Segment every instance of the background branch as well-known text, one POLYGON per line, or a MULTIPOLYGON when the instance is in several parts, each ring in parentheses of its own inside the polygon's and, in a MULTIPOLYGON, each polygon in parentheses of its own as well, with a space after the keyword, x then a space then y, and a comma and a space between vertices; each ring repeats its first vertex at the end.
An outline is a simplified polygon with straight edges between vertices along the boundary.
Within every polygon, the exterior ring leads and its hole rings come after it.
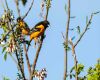
POLYGON ((5 36, 0 40, 0 42, 3 42, 10 33, 16 26, 18 24, 14 24, 16 25, 13 25, 12 30, 9 30, 5 36))
MULTIPOLYGON (((40 50, 41 50, 44 38, 44 33, 42 37, 41 35, 41 40, 37 50, 36 53, 36 55, 32 66, 32 70, 31 79, 30 80, 34 79, 33 78, 33 75, 35 70, 37 61, 39 56, 40 50)), ((51 2, 50 1, 52 0, 48 0, 47 2, 46 11, 46 15, 45 19, 46 21, 48 17, 49 7, 50 9, 50 4, 51 2)))
MULTIPOLYGON (((66 38, 64 42, 67 47, 68 45, 68 36, 69 30, 70 18, 70 0, 68 0, 68 18, 66 28, 66 35, 65 33, 66 38)), ((68 62, 67 56, 68 58, 67 53, 67 51, 65 47, 65 49, 64 62, 64 78, 63 76, 64 79, 62 80, 66 80, 67 74, 67 70, 68 66, 67 62, 68 62)))
MULTIPOLYGON (((15 53, 18 63, 19 68, 21 73, 24 80, 26 80, 25 76, 24 71, 21 66, 20 63, 18 56, 18 52, 16 48, 15 50, 15 53)), ((12 31, 12 32, 14 43, 18 49, 18 47, 15 39, 14 29, 13 31, 13 26, 11 26, 11 22, 10 24, 12 31)))
POLYGON ((27 16, 31 9, 33 5, 34 1, 35 0, 32 0, 31 6, 29 8, 25 15, 24 15, 22 19, 23 19, 27 16))
POLYGON ((24 42, 24 50, 27 63, 29 74, 30 75, 29 80, 31 77, 31 68, 28 55, 27 53, 26 44, 24 42))
POLYGON ((19 4, 18 0, 15 0, 17 10, 18 14, 19 18, 20 17, 20 13, 19 4))
POLYGON ((72 55, 74 59, 75 71, 75 79, 78 80, 78 75, 77 64, 77 60, 75 50, 74 44, 73 43, 71 39, 69 42, 72 47, 72 55))
POLYGON ((42 41, 40 43, 36 53, 34 61, 32 66, 32 70, 31 79, 30 80, 34 79, 33 78, 33 76, 36 66, 36 65, 39 55, 42 45, 43 41, 43 38, 42 41))
POLYGON ((84 35, 89 28, 89 26, 91 23, 92 19, 94 15, 94 13, 92 13, 88 22, 87 23, 85 28, 81 34, 79 38, 74 45, 75 48, 81 40, 84 35))
POLYGON ((17 49, 15 53, 18 63, 19 67, 19 68, 24 80, 26 80, 23 70, 20 64, 20 62, 18 58, 18 56, 17 49))
POLYGON ((8 11, 9 9, 8 5, 7 0, 5 0, 5 3, 6 5, 8 11))

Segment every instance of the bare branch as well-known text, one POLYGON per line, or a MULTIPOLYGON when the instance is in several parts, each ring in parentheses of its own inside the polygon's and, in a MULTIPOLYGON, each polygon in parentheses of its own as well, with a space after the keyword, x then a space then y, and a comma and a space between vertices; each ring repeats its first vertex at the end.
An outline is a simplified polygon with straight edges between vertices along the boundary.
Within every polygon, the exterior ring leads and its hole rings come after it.
MULTIPOLYGON (((31 79, 30 80, 34 79, 33 78, 33 75, 35 70, 37 61, 39 56, 40 50, 41 52, 42 44, 44 39, 44 35, 43 37, 44 33, 41 37, 41 39, 40 43, 36 52, 36 55, 32 66, 32 70, 31 79)), ((48 0, 46 8, 46 13, 45 20, 47 20, 48 16, 48 14, 51 2, 50 1, 52 0, 48 0)))
POLYGON ((32 66, 32 70, 31 79, 30 80, 34 79, 33 78, 33 76, 36 66, 36 65, 39 55, 42 45, 43 41, 43 38, 42 41, 41 41, 37 50, 35 58, 32 66))
POLYGON ((75 48, 80 41, 88 29, 90 24, 91 24, 92 19, 94 15, 93 13, 92 13, 88 22, 87 23, 85 28, 81 34, 79 38, 74 45, 75 48))
MULTIPOLYGON (((68 18, 66 28, 66 38, 64 43, 67 45, 68 45, 68 36, 69 30, 70 18, 70 0, 68 0, 68 18)), ((67 61, 68 63, 67 56, 67 50, 65 49, 64 64, 64 78, 63 76, 64 79, 62 80, 66 80, 67 74, 67 70, 68 66, 67 61)))
POLYGON ((23 19, 27 16, 31 9, 33 5, 34 1, 35 0, 32 0, 31 6, 29 8, 25 15, 24 15, 22 19, 23 19))
POLYGON ((74 59, 75 71, 75 76, 76 80, 78 80, 78 76, 77 67, 77 60, 75 50, 74 44, 73 43, 71 39, 69 42, 72 47, 72 55, 74 59))
POLYGON ((16 53, 16 57, 18 62, 19 68, 24 79, 25 80, 26 80, 23 70, 20 64, 20 62, 18 58, 18 54, 16 49, 15 55, 16 53))
MULTIPOLYGON (((16 48, 15 51, 15 53, 18 63, 19 68, 24 80, 26 80, 25 76, 24 71, 21 66, 20 63, 18 56, 18 52, 16 48)), ((16 46, 17 47, 18 47, 15 39, 15 35, 13 29, 15 26, 13 27, 10 22, 10 25, 8 26, 10 26, 12 30, 12 34, 14 38, 13 37, 14 43, 16 46)))
POLYGON ((7 0, 5 0, 5 3, 6 5, 8 11, 9 9, 8 5, 7 0))
POLYGON ((47 20, 49 10, 51 2, 51 0, 48 0, 47 3, 46 9, 46 13, 45 20, 47 20))
MULTIPOLYGON (((31 68, 30 64, 29 59, 26 48, 26 44, 24 42, 24 50, 27 63, 28 69, 28 70, 31 77, 31 68)), ((30 76, 29 78, 31 78, 30 76)))
POLYGON ((19 18, 20 17, 20 13, 19 4, 18 0, 15 0, 17 10, 18 14, 19 18))

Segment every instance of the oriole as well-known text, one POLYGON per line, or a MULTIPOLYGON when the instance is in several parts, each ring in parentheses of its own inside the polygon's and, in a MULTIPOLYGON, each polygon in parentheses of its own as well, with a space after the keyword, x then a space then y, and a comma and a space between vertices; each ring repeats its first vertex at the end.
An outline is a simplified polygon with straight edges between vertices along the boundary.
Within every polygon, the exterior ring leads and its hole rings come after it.
POLYGON ((21 28, 22 34, 27 35, 29 35, 30 29, 28 26, 25 22, 26 21, 22 21, 24 20, 20 18, 22 17, 18 17, 17 20, 19 27, 20 30, 21 28))
POLYGON ((49 22, 45 20, 46 21, 42 21, 36 24, 30 31, 30 43, 34 38, 35 43, 36 45, 36 43, 38 39, 38 37, 39 39, 41 35, 42 36, 46 29, 50 24, 49 22))

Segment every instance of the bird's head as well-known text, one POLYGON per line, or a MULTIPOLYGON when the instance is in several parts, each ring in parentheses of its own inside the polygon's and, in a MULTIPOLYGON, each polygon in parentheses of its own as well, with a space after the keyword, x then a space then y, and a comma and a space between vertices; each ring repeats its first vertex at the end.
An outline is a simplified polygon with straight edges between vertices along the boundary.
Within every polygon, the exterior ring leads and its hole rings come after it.
POLYGON ((44 22, 43 20, 43 24, 46 28, 49 27, 50 24, 49 21, 45 20, 44 22))
POLYGON ((23 18, 19 17, 17 18, 17 22, 22 21, 22 19, 23 18))

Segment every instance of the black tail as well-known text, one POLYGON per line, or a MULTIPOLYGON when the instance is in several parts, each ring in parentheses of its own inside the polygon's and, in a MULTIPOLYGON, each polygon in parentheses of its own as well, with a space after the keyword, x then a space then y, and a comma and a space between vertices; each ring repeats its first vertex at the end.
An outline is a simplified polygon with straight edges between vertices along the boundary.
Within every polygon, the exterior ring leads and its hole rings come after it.
POLYGON ((31 41, 30 39, 27 49, 27 53, 28 52, 29 48, 31 44, 32 39, 31 41))

